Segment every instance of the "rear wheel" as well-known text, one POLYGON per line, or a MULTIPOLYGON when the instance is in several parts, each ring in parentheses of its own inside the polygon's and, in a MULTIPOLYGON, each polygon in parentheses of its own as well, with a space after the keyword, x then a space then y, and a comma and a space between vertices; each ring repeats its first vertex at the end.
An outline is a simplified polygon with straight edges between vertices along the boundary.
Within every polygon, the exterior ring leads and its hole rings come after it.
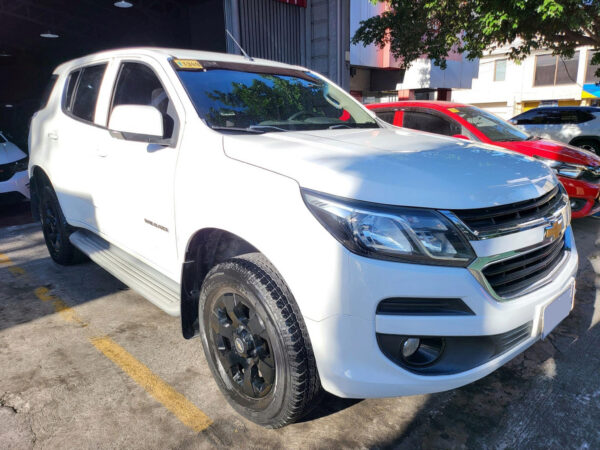
POLYGON ((284 282, 264 256, 258 253, 252 253, 235 258, 216 266, 211 270, 204 281, 199 301, 202 342, 207 360, 220 389, 233 408, 246 418, 266 427, 277 428, 296 421, 312 409, 318 400, 321 389, 313 354, 306 329, 296 304, 284 282))
POLYGON ((50 255, 55 262, 62 265, 70 265, 78 263, 85 259, 82 253, 72 245, 69 239, 71 231, 64 217, 54 190, 49 185, 45 185, 41 191, 40 200, 40 217, 44 238, 50 255))
POLYGON ((600 142, 596 140, 592 139, 583 139, 576 142, 576 146, 600 155, 600 142))

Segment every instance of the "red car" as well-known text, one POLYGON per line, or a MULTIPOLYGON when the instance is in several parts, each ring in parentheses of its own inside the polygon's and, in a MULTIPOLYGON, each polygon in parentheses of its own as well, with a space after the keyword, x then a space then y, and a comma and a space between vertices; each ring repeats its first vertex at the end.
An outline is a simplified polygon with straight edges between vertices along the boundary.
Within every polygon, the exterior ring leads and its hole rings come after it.
POLYGON ((458 103, 438 101, 402 101, 393 103, 371 104, 365 106, 373 110, 380 119, 397 126, 491 144, 536 158, 553 168, 570 196, 573 218, 585 217, 600 212, 600 157, 588 151, 561 143, 528 135, 507 122, 477 107, 458 103))

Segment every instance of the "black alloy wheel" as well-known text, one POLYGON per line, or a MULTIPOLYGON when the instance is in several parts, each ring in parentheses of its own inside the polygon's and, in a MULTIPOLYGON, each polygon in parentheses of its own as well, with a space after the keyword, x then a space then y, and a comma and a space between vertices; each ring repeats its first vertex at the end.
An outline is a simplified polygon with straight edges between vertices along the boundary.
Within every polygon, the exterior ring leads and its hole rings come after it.
POLYGON ((261 253, 248 253, 234 258, 214 266, 203 281, 199 301, 200 332, 205 355, 213 376, 225 398, 234 409, 249 420, 269 428, 278 428, 298 420, 312 410, 321 398, 322 391, 310 340, 302 316, 290 291, 278 272, 261 253))
POLYGON ((263 398, 270 393, 273 387, 275 379, 275 360, 271 350, 272 346, 263 320, 249 301, 240 294, 231 292, 222 294, 213 305, 210 320, 211 335, 210 343, 217 350, 216 354, 230 379, 232 385, 241 395, 246 397, 250 400, 263 398))
POLYGON ((41 205, 42 209, 41 214, 43 231, 47 244, 51 253, 60 253, 61 243, 59 225, 59 217, 56 205, 49 196, 45 196, 41 205))
POLYGON ((69 239, 72 230, 67 223, 55 193, 51 186, 47 185, 42 188, 40 197, 39 212, 45 242, 51 257, 57 263, 63 265, 70 265, 78 263, 85 260, 85 256, 76 248, 72 244, 69 239))

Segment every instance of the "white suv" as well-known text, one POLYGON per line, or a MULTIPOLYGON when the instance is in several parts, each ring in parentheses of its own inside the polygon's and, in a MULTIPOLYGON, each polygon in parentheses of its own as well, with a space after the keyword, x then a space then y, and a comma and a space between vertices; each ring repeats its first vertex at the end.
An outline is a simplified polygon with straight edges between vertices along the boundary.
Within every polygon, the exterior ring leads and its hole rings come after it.
POLYGON ((526 111, 512 118, 510 122, 529 134, 555 140, 586 149, 600 155, 600 108, 596 107, 541 107, 526 111))
POLYGON ((47 106, 34 115, 31 128, 31 184, 50 255, 59 264, 72 264, 85 254, 171 315, 180 315, 184 338, 199 336, 217 384, 233 407, 247 418, 265 426, 279 427, 298 419, 316 403, 322 388, 338 396, 359 398, 408 395, 452 389, 485 376, 546 335, 570 313, 577 262, 567 197, 549 167, 523 156, 479 144, 387 126, 333 83, 306 68, 223 54, 181 50, 139 48, 99 53, 61 65, 47 106))
POLYGON ((5 135, 0 132, 0 202, 4 203, 22 200, 29 198, 29 177, 27 172, 28 166, 28 162, 27 155, 13 143, 9 141, 5 135))

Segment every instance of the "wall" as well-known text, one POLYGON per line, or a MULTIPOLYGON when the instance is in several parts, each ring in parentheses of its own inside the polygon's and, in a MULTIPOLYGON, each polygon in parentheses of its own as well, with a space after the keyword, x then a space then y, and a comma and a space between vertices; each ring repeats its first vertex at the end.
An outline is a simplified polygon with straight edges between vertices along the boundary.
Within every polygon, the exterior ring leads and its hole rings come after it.
MULTIPOLYGON (((507 64, 505 81, 494 81, 494 69, 496 60, 506 59, 506 49, 499 50, 480 60, 478 77, 473 80, 472 88, 467 90, 454 90, 452 96, 453 101, 472 104, 484 107, 489 104, 494 104, 493 111, 504 118, 508 119, 530 107, 535 106, 541 101, 557 100, 560 105, 575 104, 581 104, 582 85, 584 84, 588 48, 581 48, 576 83, 553 86, 533 87, 535 70, 535 55, 528 57, 521 63, 509 60, 507 64)), ((543 54, 549 52, 537 52, 543 54)))
MULTIPOLYGON (((308 0, 306 8, 271 0, 224 0, 225 25, 251 56, 305 66, 326 76, 347 90, 350 86, 349 62, 350 36, 349 26, 350 16, 350 0, 308 0)), ((229 38, 226 50, 231 53, 240 53, 229 38)))
POLYGON ((323 74, 347 90, 350 86, 350 63, 349 59, 350 53, 350 0, 309 0, 309 6, 311 13, 311 32, 310 39, 311 57, 309 67, 318 72, 323 74))
POLYGON ((470 61, 464 57, 459 55, 451 55, 447 61, 447 67, 444 71, 439 67, 435 66, 432 61, 426 58, 421 58, 413 62, 405 74, 403 83, 398 86, 398 90, 403 89, 410 90, 428 88, 436 89, 443 88, 449 89, 464 88, 470 88, 473 78, 477 76, 478 66, 478 60, 470 61))

